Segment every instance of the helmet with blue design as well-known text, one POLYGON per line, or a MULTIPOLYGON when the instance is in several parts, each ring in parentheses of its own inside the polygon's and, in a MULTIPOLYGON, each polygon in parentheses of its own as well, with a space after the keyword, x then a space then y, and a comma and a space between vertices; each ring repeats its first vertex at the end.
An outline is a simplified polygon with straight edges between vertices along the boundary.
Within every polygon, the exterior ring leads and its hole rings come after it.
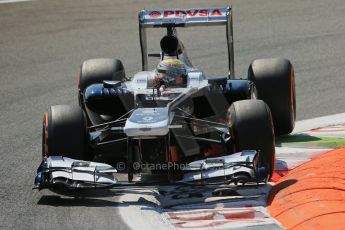
POLYGON ((185 64, 180 60, 175 57, 167 57, 159 63, 156 68, 156 72, 164 74, 169 77, 175 77, 173 78, 180 77, 185 77, 187 74, 187 72, 185 64))

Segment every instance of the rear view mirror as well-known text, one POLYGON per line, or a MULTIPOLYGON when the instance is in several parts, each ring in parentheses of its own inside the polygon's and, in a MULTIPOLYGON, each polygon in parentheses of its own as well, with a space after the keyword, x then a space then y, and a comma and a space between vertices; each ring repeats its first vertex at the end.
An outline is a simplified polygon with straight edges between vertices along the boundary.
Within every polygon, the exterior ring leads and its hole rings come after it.
POLYGON ((104 88, 115 88, 121 85, 121 81, 105 80, 104 79, 103 84, 104 88))

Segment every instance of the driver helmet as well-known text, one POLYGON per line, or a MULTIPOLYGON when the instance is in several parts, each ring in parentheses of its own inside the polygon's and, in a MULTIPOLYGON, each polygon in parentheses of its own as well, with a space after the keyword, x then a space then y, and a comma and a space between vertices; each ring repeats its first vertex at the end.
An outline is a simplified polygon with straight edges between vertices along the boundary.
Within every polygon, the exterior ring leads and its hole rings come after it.
POLYGON ((163 60, 157 65, 156 69, 156 73, 161 73, 165 75, 166 76, 175 78, 178 77, 184 77, 188 74, 187 73, 186 67, 184 63, 178 59, 174 57, 170 57, 163 60))

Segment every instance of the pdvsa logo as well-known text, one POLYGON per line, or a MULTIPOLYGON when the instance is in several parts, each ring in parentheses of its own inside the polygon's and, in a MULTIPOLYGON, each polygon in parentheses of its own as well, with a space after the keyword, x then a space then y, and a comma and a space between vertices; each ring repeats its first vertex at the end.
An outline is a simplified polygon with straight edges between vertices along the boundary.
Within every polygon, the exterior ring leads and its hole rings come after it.
POLYGON ((152 11, 149 13, 149 17, 153 18, 157 18, 162 16, 162 12, 164 18, 175 17, 200 17, 211 16, 209 17, 224 16, 225 14, 225 12, 223 12, 219 9, 195 9, 193 10, 164 10, 163 12, 157 11, 152 11))
POLYGON ((218 9, 196 9, 194 10, 165 10, 163 16, 166 17, 201 17, 210 16, 212 17, 217 16, 221 16, 224 14, 218 9))
POLYGON ((149 13, 149 16, 153 18, 157 18, 161 16, 161 12, 159 11, 153 11, 149 13))

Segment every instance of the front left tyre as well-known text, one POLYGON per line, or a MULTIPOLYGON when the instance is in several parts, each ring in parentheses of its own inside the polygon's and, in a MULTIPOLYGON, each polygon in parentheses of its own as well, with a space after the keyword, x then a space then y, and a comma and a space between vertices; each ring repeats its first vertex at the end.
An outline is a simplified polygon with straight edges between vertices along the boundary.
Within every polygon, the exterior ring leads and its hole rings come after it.
POLYGON ((227 121, 232 140, 232 152, 240 152, 244 150, 255 150, 260 151, 259 156, 261 165, 264 166, 269 179, 273 174, 275 166, 275 137, 272 117, 269 106, 262 100, 242 100, 233 103, 228 110, 227 121))

